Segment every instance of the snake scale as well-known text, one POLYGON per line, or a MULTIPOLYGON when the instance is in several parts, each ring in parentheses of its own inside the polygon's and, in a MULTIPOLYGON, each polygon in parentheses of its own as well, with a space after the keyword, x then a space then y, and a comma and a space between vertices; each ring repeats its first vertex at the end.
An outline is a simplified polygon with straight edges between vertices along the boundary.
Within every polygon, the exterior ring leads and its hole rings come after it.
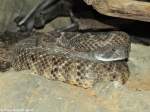
POLYGON ((26 39, 24 39, 16 43, 15 47, 12 48, 11 51, 12 56, 10 58, 12 66, 17 71, 29 69, 34 73, 45 77, 52 80, 57 80, 78 86, 85 88, 93 87, 97 82, 102 80, 117 81, 123 84, 126 82, 129 76, 129 71, 126 59, 128 59, 129 54, 130 50, 130 38, 126 33, 119 31, 87 33, 71 32, 59 32, 53 31, 46 34, 42 34, 34 35, 26 39))

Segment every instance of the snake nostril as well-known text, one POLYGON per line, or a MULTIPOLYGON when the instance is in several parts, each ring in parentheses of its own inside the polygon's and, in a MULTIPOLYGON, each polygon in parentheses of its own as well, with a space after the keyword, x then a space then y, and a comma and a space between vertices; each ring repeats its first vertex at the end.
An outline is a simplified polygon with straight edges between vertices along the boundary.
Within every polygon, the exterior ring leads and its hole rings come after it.
POLYGON ((113 75, 113 79, 117 78, 115 77, 117 76, 113 75))

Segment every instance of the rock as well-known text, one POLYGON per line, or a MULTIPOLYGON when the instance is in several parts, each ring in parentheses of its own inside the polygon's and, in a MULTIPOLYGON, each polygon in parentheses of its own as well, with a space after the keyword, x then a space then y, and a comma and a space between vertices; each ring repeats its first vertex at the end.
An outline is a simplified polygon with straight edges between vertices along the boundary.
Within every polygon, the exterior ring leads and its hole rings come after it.
POLYGON ((124 18, 136 20, 145 21, 150 22, 150 2, 143 0, 84 0, 88 5, 92 5, 94 9, 96 9, 99 13, 110 16, 124 18))
POLYGON ((140 90, 148 90, 149 92, 150 88, 150 74, 149 76, 150 72, 150 53, 148 51, 150 50, 150 46, 146 46, 148 47, 142 45, 136 44, 132 44, 131 46, 132 50, 130 54, 129 64, 128 64, 130 69, 131 75, 129 81, 128 80, 127 85, 129 89, 140 90))
POLYGON ((6 109, 12 110, 13 109, 21 109, 38 112, 44 111, 47 112, 150 112, 150 89, 149 85, 150 79, 149 72, 150 74, 150 60, 149 62, 150 55, 149 51, 150 47, 137 44, 132 44, 131 52, 129 61, 129 65, 131 73, 131 75, 128 81, 125 85, 121 85, 116 82, 101 82, 97 84, 94 88, 90 89, 85 89, 67 84, 58 81, 54 81, 48 80, 40 76, 35 76, 30 73, 30 71, 26 71, 16 72, 12 70, 8 71, 9 72, 0 73, 0 111, 6 109))
POLYGON ((35 5, 37 1, 40 1, 38 0, 20 0, 22 1, 18 0, 0 0, 0 32, 3 32, 7 30, 12 31, 17 30, 16 25, 14 22, 14 19, 18 16, 24 15, 31 10, 31 8, 35 5))
MULTIPOLYGON (((40 0, 21 0, 23 1, 15 0, 12 1, 8 0, 0 0, 0 20, 0 32, 11 31, 15 32, 15 31, 19 29, 14 21, 14 19, 18 16, 25 16, 40 0)), ((91 29, 96 30, 113 29, 118 29, 118 27, 123 27, 128 25, 132 23, 131 21, 125 20, 121 20, 113 18, 105 18, 100 16, 98 20, 94 19, 95 15, 90 12, 90 17, 88 11, 86 14, 84 12, 84 16, 87 15, 89 16, 89 18, 84 18, 76 17, 76 20, 79 25, 79 30, 87 30, 91 29)), ((55 29, 62 28, 69 26, 71 23, 70 18, 64 17, 59 17, 52 21, 44 27, 44 29, 48 29, 48 31, 55 29)), ((41 29, 42 31, 44 30, 42 29, 41 29)))
POLYGON ((13 109, 11 108, 20 109, 30 109, 36 112, 42 112, 40 111, 51 112, 63 112, 61 111, 68 112, 88 112, 105 110, 101 112, 109 112, 104 108, 99 106, 99 104, 96 104, 96 98, 93 97, 95 96, 90 95, 90 92, 81 88, 76 87, 60 82, 47 80, 44 78, 37 76, 33 76, 29 73, 26 71, 24 71, 17 73, 13 71, 9 71, 9 72, 2 74, 0 74, 0 107, 3 109, 13 109))
MULTIPOLYGON (((79 26, 79 30, 97 30, 112 29, 116 29, 118 28, 112 25, 106 24, 103 22, 95 19, 89 18, 75 18, 78 23, 79 26)), ((38 30, 41 32, 48 32, 55 29, 55 30, 65 28, 70 25, 71 25, 71 22, 69 17, 59 17, 55 19, 49 23, 42 29, 38 30)), ((125 22, 121 23, 124 24, 124 23, 125 22)), ((119 25, 119 22, 118 23, 119 25)))

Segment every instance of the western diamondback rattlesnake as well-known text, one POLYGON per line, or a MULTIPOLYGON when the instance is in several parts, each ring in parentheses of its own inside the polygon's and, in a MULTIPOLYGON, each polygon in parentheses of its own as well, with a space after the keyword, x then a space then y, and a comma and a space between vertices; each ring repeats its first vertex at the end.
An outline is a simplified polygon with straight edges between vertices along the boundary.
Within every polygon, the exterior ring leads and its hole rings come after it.
POLYGON ((44 76, 49 79, 58 80, 72 84, 86 88, 92 87, 97 81, 103 80, 118 81, 122 83, 125 83, 129 76, 129 72, 127 64, 125 59, 127 59, 129 54, 130 48, 130 40, 127 34, 122 32, 114 31, 110 32, 90 33, 68 32, 64 32, 60 33, 54 31, 49 33, 45 35, 37 36, 36 35, 32 37, 22 40, 16 44, 14 49, 12 51, 12 55, 11 59, 12 61, 12 65, 15 70, 21 70, 30 69, 34 74, 38 74, 44 76))

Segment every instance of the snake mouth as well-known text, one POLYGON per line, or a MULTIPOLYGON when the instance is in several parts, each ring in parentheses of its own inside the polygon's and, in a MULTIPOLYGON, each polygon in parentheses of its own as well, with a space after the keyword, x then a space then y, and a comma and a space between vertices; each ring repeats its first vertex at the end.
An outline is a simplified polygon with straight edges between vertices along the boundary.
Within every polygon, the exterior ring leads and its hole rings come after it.
POLYGON ((125 57, 121 57, 115 58, 112 57, 108 58, 101 56, 95 56, 96 59, 102 61, 117 61, 127 59, 125 57))
POLYGON ((123 60, 127 59, 129 54, 128 55, 128 50, 124 49, 125 50, 120 49, 116 49, 116 50, 112 52, 112 51, 100 53, 95 53, 94 56, 97 60, 104 61, 116 61, 123 60))

